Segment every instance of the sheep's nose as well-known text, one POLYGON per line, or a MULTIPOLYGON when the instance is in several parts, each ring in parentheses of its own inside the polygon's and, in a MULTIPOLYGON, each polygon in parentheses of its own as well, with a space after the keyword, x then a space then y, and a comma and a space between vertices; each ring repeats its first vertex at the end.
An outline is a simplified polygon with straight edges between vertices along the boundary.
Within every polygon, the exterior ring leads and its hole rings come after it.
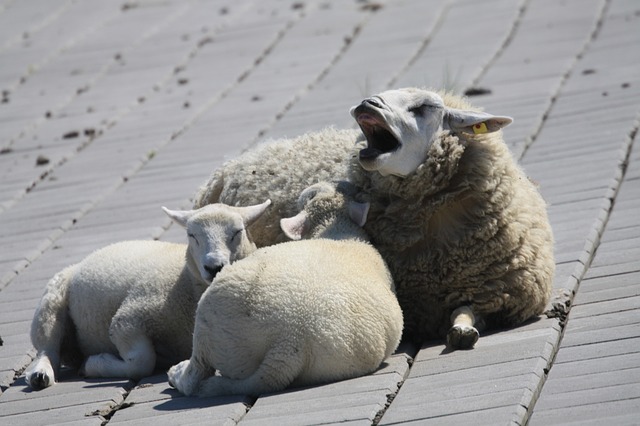
POLYGON ((212 277, 212 278, 216 276, 218 272, 222 269, 223 265, 217 265, 213 267, 206 265, 205 264, 204 268, 212 277))
POLYGON ((383 106, 377 99, 373 98, 368 98, 363 101, 363 103, 367 103, 377 108, 383 108, 383 106))

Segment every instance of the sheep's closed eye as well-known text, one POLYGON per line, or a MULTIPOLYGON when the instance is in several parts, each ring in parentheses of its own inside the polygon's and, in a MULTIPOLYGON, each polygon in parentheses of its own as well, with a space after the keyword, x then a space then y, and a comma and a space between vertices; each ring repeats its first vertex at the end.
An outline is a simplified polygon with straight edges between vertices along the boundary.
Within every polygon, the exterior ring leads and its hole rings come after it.
POLYGON ((188 237, 194 241, 195 241, 196 245, 199 245, 199 241, 197 239, 194 234, 190 233, 187 233, 188 237))
POLYGON ((244 228, 237 230, 232 236, 232 240, 234 240, 240 236, 241 236, 243 231, 244 231, 244 228))
POLYGON ((429 107, 429 105, 425 104, 420 104, 422 105, 415 106, 408 109, 408 111, 415 115, 420 115, 420 116, 424 115, 426 111, 429 107))

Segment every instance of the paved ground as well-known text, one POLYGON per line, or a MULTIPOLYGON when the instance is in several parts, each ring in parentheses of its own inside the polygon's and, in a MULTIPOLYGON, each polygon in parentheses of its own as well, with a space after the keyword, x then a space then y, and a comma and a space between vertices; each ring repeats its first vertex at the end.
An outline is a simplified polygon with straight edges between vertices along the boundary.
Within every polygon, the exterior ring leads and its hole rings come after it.
POLYGON ((459 0, 316 1, 234 0, 0 0, 0 337, 0 423, 4 425, 197 424, 420 424, 639 424, 640 413, 640 154, 636 142, 640 117, 640 4, 633 0, 459 0), (33 355, 28 335, 31 317, 47 280, 58 270, 111 241, 139 238, 185 241, 181 231, 170 225, 159 206, 186 207, 197 186, 223 161, 267 138, 297 134, 328 125, 353 126, 347 109, 366 96, 386 88, 406 86, 448 87, 460 92, 475 88, 473 102, 492 112, 516 117, 504 134, 513 152, 545 194, 557 243, 556 308, 571 307, 568 317, 543 318, 518 328, 484 335, 472 351, 448 352, 442 342, 429 342, 421 348, 403 347, 378 373, 358 379, 251 399, 244 397, 200 399, 180 397, 160 374, 137 383, 124 380, 84 380, 68 372, 60 384, 40 392, 29 392, 21 375, 33 355))

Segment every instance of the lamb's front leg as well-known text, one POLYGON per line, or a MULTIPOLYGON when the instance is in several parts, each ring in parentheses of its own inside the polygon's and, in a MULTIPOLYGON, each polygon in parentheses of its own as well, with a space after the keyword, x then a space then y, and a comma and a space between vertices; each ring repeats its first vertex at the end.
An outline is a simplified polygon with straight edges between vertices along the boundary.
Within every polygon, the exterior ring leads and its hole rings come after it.
POLYGON ((476 323, 476 318, 470 306, 462 306, 453 311, 451 318, 452 325, 447 334, 447 342, 453 349, 469 349, 473 347, 479 338, 479 332, 474 326, 476 323))
POLYGON ((185 360, 176 365, 172 366, 167 373, 169 384, 183 394, 188 396, 193 395, 203 379, 208 376, 211 372, 199 367, 197 363, 190 360, 185 360))
POLYGON ((55 384, 55 370, 60 366, 59 356, 55 353, 50 353, 43 351, 38 353, 37 357, 25 373, 26 380, 32 389, 36 390, 40 390, 55 384))

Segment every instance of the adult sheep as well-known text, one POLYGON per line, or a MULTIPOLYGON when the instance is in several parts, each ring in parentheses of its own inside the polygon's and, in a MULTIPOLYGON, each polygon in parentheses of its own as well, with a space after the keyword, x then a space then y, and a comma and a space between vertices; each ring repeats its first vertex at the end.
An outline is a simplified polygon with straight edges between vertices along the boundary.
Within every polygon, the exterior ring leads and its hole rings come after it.
POLYGON ((405 315, 405 328, 408 336, 431 337, 446 335, 451 347, 472 348, 480 335, 474 325, 483 322, 491 326, 513 326, 543 312, 550 296, 555 265, 553 254, 553 239, 544 201, 536 188, 513 159, 498 130, 512 122, 511 118, 495 116, 475 110, 461 97, 417 89, 404 89, 384 92, 365 100, 351 110, 368 142, 359 155, 360 168, 351 168, 350 178, 361 190, 362 199, 371 202, 371 211, 365 228, 389 265, 397 287, 398 297, 405 315))
POLYGON ((201 298, 197 309, 192 358, 172 367, 168 374, 170 384, 186 395, 212 396, 234 394, 256 395, 282 390, 291 385, 309 385, 356 377, 372 372, 397 348, 402 332, 402 314, 393 290, 393 282, 384 262, 377 251, 367 242, 368 237, 355 221, 361 224, 366 218, 366 205, 349 202, 341 187, 338 191, 330 184, 323 183, 312 186, 301 194, 300 203, 303 208, 297 216, 281 220, 286 234, 297 240, 304 236, 310 240, 286 242, 261 249, 221 271, 201 298))
POLYGON ((31 340, 37 351, 36 359, 26 373, 26 381, 34 389, 38 390, 54 384, 61 361, 74 363, 86 359, 81 369, 83 374, 92 377, 127 377, 137 379, 151 374, 157 366, 166 368, 190 355, 195 312, 199 298, 222 267, 253 252, 256 248, 244 228, 254 222, 265 210, 270 202, 248 207, 232 207, 220 204, 213 204, 194 211, 175 211, 163 209, 174 221, 186 228, 189 238, 189 245, 155 241, 126 241, 113 244, 96 251, 80 262, 64 269, 51 279, 35 312, 31 330, 31 340))
MULTIPOLYGON (((419 340, 446 336, 452 348, 468 348, 474 345, 479 335, 476 325, 513 326, 542 313, 549 299, 554 271, 553 240, 544 202, 537 190, 511 156, 499 130, 510 123, 512 119, 480 112, 459 96, 414 88, 387 91, 367 99, 350 111, 362 130, 339 132, 340 138, 325 137, 324 131, 304 137, 314 141, 313 155, 307 154, 309 144, 280 140, 242 156, 222 167, 198 193, 196 207, 208 202, 253 203, 272 186, 269 176, 277 176, 280 191, 276 205, 292 206, 297 193, 288 191, 313 178, 316 169, 330 163, 328 151, 341 155, 342 163, 329 168, 335 179, 342 179, 345 168, 349 180, 360 188, 359 200, 372 203, 365 229, 391 269, 405 317, 405 336, 419 340)), ((277 242, 272 233, 261 241, 262 245, 277 242)), ((276 209, 268 219, 273 222, 285 209, 276 209)))

